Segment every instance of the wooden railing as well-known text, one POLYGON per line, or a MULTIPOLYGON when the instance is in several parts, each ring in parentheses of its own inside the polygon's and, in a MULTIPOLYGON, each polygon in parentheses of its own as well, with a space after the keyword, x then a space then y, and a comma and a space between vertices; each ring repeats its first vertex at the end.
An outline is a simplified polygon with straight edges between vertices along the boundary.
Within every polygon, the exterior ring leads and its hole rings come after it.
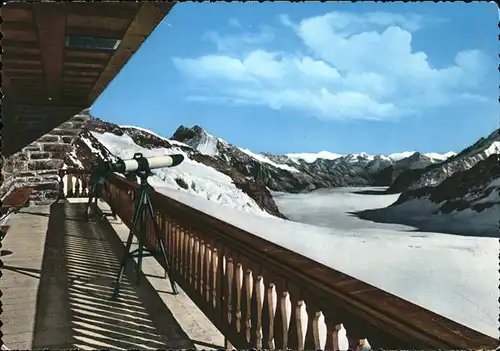
POLYGON ((91 184, 90 181, 90 174, 88 171, 77 169, 71 168, 73 169, 60 169, 58 173, 59 179, 59 198, 74 197, 87 197, 89 194, 91 184))
MULTIPOLYGON (((205 214, 151 190, 150 196, 157 212, 156 218, 167 245, 169 261, 173 267, 174 279, 228 340, 227 348, 250 349, 339 350, 356 349, 360 350, 381 349, 493 349, 499 346, 500 342, 432 312, 365 283, 205 214)), ((133 212, 133 201, 138 194, 138 185, 111 174, 107 179, 110 193, 102 195, 106 201, 112 201, 119 216, 129 227, 133 212)), ((157 248, 148 222, 148 244, 152 250, 157 248)))

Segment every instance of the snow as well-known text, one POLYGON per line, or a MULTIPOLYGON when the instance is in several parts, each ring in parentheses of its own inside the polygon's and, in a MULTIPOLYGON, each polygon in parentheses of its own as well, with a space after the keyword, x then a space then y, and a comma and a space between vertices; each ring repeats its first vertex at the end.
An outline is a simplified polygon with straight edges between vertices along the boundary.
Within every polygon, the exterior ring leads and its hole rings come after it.
POLYGON ((266 163, 278 168, 289 171, 290 172, 296 172, 294 173, 300 172, 300 171, 293 167, 286 165, 277 163, 262 155, 254 153, 247 149, 239 148, 237 148, 241 151, 260 162, 266 163))
MULTIPOLYGON (((491 238, 469 237, 421 231, 409 226, 394 224, 376 223, 360 219, 347 213, 364 209, 384 207, 393 203, 399 195, 361 195, 356 193, 357 188, 324 190, 306 194, 292 194, 274 193, 275 200, 281 211, 294 221, 283 220, 272 216, 261 210, 253 200, 233 185, 230 178, 196 161, 186 159, 181 165, 171 168, 154 170, 155 175, 149 181, 157 191, 176 200, 240 228, 389 292, 493 337, 498 337, 498 239, 491 238), (176 184, 175 178, 181 178, 190 186, 187 191, 176 184)), ((95 137, 117 156, 126 159, 131 158, 137 151, 148 157, 176 153, 184 153, 178 148, 147 150, 136 145, 131 138, 125 135, 120 137, 110 133, 101 134, 93 133, 95 137)), ((462 211, 455 216, 464 218, 461 225, 472 220, 477 213, 462 211)), ((498 218, 498 207, 485 211, 486 215, 498 218)), ((424 211, 432 212, 438 205, 428 202, 424 211)), ((407 204, 406 214, 416 210, 407 204)))
POLYGON ((170 188, 156 187, 158 191, 176 200, 291 250, 371 284, 493 337, 498 337, 498 240, 490 238, 467 237, 429 232, 415 232, 411 226, 373 223, 350 216, 345 212, 387 205, 393 202, 395 195, 353 195, 354 188, 306 194, 275 194, 279 208, 290 217, 308 212, 310 223, 320 222, 324 227, 283 220, 275 217, 260 217, 230 208, 222 208, 216 203, 170 188))
POLYGON ((451 151, 444 154, 432 153, 428 153, 424 154, 425 156, 438 160, 443 161, 451 157, 456 155, 456 153, 451 151))
POLYGON ((400 153, 394 153, 387 156, 390 159, 394 161, 398 161, 411 156, 416 152, 402 152, 400 153))
POLYGON ((295 161, 299 160, 303 160, 307 163, 312 163, 318 159, 321 159, 334 160, 338 158, 345 156, 341 154, 332 153, 327 151, 321 151, 317 153, 293 153, 285 154, 285 156, 288 156, 291 160, 295 161))
POLYGON ((78 168, 82 169, 84 168, 82 163, 81 162, 78 158, 74 150, 73 150, 68 153, 69 160, 70 159, 78 168))
POLYGON ((500 152, 500 141, 494 141, 496 142, 492 142, 492 143, 489 147, 484 150, 484 155, 485 153, 486 158, 492 155, 493 154, 499 154, 500 152))
POLYGON ((256 215, 265 217, 270 215, 259 207, 255 201, 233 184, 232 179, 228 176, 219 172, 214 169, 196 161, 189 159, 189 156, 180 149, 176 147, 168 148, 158 148, 151 150, 141 147, 134 143, 133 139, 127 135, 120 136, 110 133, 103 134, 92 132, 93 136, 116 156, 125 159, 131 159, 135 153, 142 153, 144 157, 150 157, 174 154, 183 154, 186 160, 178 166, 169 168, 156 169, 152 172, 156 175, 149 178, 150 184, 154 187, 160 186, 178 190, 178 191, 188 193, 204 199, 216 202, 224 208, 235 208, 244 212, 250 212, 256 215), (175 179, 182 179, 189 188, 185 189, 178 185, 175 179))
POLYGON ((218 138, 215 137, 205 132, 201 134, 196 136, 195 138, 197 141, 196 149, 201 153, 210 156, 217 156, 218 154, 218 150, 217 146, 218 142, 218 138))
MULTIPOLYGON (((360 158, 366 159, 368 161, 373 161, 376 155, 372 155, 364 152, 356 154, 341 154, 333 153, 326 151, 322 151, 317 153, 292 153, 286 154, 290 159, 296 162, 299 160, 303 160, 308 163, 312 163, 318 159, 322 159, 333 160, 344 157, 352 162, 356 162, 360 158)), ((379 155, 380 158, 388 160, 397 161, 407 158, 415 154, 415 151, 404 151, 406 152, 394 153, 387 155, 379 155)), ((449 152, 445 154, 432 153, 428 153, 424 154, 424 155, 439 161, 443 161, 448 158, 457 154, 453 152, 449 152)))
POLYGON ((161 136, 155 133, 148 129, 140 127, 134 126, 125 125, 121 125, 120 128, 124 128, 135 129, 152 135, 162 140, 166 141, 172 145, 177 145, 191 148, 192 147, 188 145, 178 141, 169 139, 161 136))

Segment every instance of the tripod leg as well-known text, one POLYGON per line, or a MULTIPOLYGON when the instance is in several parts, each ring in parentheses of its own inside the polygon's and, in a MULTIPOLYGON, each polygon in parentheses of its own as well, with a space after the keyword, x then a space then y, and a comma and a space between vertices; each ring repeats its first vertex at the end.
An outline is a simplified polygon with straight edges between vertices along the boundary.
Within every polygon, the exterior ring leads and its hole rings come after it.
POLYGON ((141 193, 140 199, 141 207, 141 211, 139 211, 140 215, 140 223, 138 235, 138 256, 136 278, 136 284, 139 285, 140 281, 140 276, 142 267, 143 251, 144 243, 145 239, 146 223, 146 213, 144 208, 147 194, 145 191, 141 193))
POLYGON ((165 279, 168 271, 169 273, 168 275, 174 296, 178 294, 176 282, 173 278, 171 267, 168 260, 165 245, 164 240, 162 236, 160 236, 160 230, 154 216, 154 211, 151 202, 148 196, 147 203, 148 211, 152 219, 153 224, 154 228, 154 232, 160 248, 163 257, 165 262, 165 279))
POLYGON ((93 197, 95 197, 95 191, 96 186, 94 182, 92 182, 91 189, 89 196, 89 197, 86 208, 85 215, 86 221, 89 221, 90 217, 90 213, 92 201, 93 201, 93 197))
MULTIPOLYGON (((94 199, 94 209, 96 212, 97 214, 98 210, 98 200, 100 196, 101 192, 101 186, 103 186, 99 183, 96 184, 96 189, 94 199)), ((104 215, 105 214, 101 214, 100 218, 98 219, 103 219, 104 215)))
POLYGON ((116 280, 115 287, 113 294, 113 298, 117 297, 119 292, 121 280, 126 267, 126 264, 130 254, 130 250, 132 243, 134 232, 137 226, 140 215, 139 211, 141 207, 141 203, 137 202, 135 207, 135 211, 133 216, 131 228, 126 242, 125 251, 120 264, 120 269, 116 280))

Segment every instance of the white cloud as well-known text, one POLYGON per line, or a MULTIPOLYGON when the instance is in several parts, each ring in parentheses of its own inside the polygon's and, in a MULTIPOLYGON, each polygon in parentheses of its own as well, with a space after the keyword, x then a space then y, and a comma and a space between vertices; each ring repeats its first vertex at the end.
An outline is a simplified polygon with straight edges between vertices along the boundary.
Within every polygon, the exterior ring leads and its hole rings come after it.
POLYGON ((232 33, 222 35, 214 31, 210 31, 205 34, 204 39, 213 43, 219 52, 240 52, 244 51, 249 47, 253 47, 270 43, 275 39, 275 35, 271 28, 267 26, 261 26, 257 31, 242 33, 232 33))
POLYGON ((262 27, 259 32, 222 36, 214 32, 207 33, 207 38, 216 44, 217 52, 194 58, 174 58, 174 64, 180 72, 202 84, 210 93, 195 91, 189 96, 189 100, 218 103, 249 104, 267 106, 275 110, 288 109, 323 119, 360 119, 387 120, 418 112, 427 107, 440 106, 452 103, 456 99, 480 102, 483 98, 470 90, 478 86, 481 76, 485 74, 486 57, 479 50, 470 50, 457 53, 454 64, 442 69, 432 68, 425 52, 415 52, 412 47, 412 33, 423 25, 422 18, 417 15, 406 15, 377 12, 362 14, 332 12, 324 15, 308 18, 296 23, 284 14, 279 17, 280 22, 300 40, 304 48, 303 52, 288 52, 265 50, 263 46, 272 42, 276 37, 270 27, 262 27))
POLYGON ((229 19, 229 24, 231 27, 240 28, 242 27, 241 24, 237 18, 232 17, 232 18, 229 19))

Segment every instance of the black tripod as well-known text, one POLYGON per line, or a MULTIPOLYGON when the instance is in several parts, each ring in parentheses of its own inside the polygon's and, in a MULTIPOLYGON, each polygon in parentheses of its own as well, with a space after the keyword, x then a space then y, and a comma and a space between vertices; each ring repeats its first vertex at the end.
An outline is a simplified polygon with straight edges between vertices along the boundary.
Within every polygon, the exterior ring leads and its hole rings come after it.
POLYGON ((171 266, 168 261, 164 240, 159 234, 160 231, 155 216, 155 212, 148 193, 148 190, 152 188, 147 181, 147 177, 151 174, 148 172, 137 172, 137 176, 139 176, 141 181, 140 184, 139 195, 135 202, 135 210, 132 220, 132 224, 128 238, 126 243, 125 252, 120 265, 120 269, 113 294, 113 299, 118 296, 121 281, 127 262, 130 257, 138 259, 137 264, 137 284, 139 284, 143 257, 147 257, 155 255, 151 251, 144 247, 146 236, 146 215, 148 212, 151 217, 153 226, 153 231, 155 236, 165 263, 165 279, 167 275, 167 271, 174 295, 178 294, 176 283, 173 278, 171 266), (130 252, 131 245, 135 231, 137 233, 138 241, 138 248, 130 252))
MULTIPOLYGON (((91 188, 89 193, 89 197, 85 213, 86 215, 86 220, 89 221, 92 216, 91 213, 91 208, 93 202, 94 204, 94 216, 100 211, 97 210, 98 206, 97 204, 100 194, 107 190, 106 185, 105 176, 98 170, 93 170, 91 174, 91 188)), ((113 218, 116 220, 117 218, 112 201, 111 196, 109 196, 108 204, 111 210, 113 218)), ((105 216, 102 214, 101 219, 105 216)))

